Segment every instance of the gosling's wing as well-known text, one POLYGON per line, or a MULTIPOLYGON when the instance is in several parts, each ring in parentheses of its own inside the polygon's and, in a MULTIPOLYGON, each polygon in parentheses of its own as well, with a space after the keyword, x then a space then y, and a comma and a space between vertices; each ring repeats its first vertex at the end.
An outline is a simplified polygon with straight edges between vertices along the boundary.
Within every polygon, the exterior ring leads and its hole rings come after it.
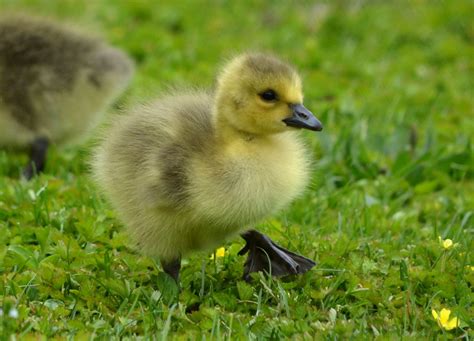
POLYGON ((144 205, 156 208, 173 209, 182 205, 187 201, 187 188, 192 176, 189 171, 190 160, 206 145, 205 141, 208 137, 209 124, 203 123, 210 120, 207 112, 207 100, 201 96, 190 94, 191 95, 173 96, 136 108, 135 111, 118 119, 106 133, 102 145, 97 151, 93 165, 98 182, 112 199, 125 197, 123 206, 127 206, 125 200, 140 202, 144 205))
POLYGON ((191 93, 182 95, 170 97, 161 103, 166 109, 163 111, 168 113, 169 119, 162 128, 167 131, 169 135, 169 139, 157 150, 156 157, 155 169, 159 170, 160 176, 159 185, 160 183, 161 196, 169 199, 176 205, 186 204, 188 197, 188 188, 195 178, 200 176, 197 174, 193 174, 190 165, 194 158, 205 158, 208 150, 211 148, 212 126, 210 114, 211 99, 208 95, 201 93, 191 93))

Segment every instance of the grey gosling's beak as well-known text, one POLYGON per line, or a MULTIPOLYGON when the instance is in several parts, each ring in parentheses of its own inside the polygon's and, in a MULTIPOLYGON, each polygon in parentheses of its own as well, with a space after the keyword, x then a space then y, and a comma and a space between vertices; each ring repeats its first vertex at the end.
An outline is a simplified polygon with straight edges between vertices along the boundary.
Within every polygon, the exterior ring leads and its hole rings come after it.
POLYGON ((292 109, 292 116, 287 118, 282 121, 286 123, 286 125, 291 127, 307 129, 315 131, 321 131, 323 128, 322 123, 306 108, 301 104, 290 104, 290 108, 292 109))

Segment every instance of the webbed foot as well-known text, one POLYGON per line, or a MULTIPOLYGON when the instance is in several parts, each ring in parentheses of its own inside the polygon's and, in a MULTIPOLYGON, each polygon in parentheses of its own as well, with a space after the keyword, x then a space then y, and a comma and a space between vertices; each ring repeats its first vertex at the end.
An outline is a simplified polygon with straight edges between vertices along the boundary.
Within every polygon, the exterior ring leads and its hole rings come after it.
POLYGON ((244 278, 247 282, 250 278, 250 273, 259 271, 263 271, 274 276, 279 277, 294 274, 303 274, 317 264, 312 260, 287 250, 275 244, 269 237, 254 230, 250 230, 240 235, 247 242, 243 249, 239 251, 238 255, 243 255, 248 252, 249 254, 244 266, 244 278))

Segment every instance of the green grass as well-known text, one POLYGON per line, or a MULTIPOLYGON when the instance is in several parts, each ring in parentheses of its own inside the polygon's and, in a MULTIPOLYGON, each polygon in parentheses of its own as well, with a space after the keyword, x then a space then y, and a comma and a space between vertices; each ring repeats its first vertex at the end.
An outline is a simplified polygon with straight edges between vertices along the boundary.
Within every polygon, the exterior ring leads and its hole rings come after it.
POLYGON ((226 244, 226 256, 212 261, 207 253, 186 258, 182 272, 182 289, 176 302, 176 288, 154 262, 131 250, 120 222, 90 180, 86 164, 91 144, 72 150, 52 150, 45 174, 28 183, 17 179, 27 154, 0 150, 0 324, 0 339, 14 333, 18 338, 59 337, 118 337, 151 336, 176 339, 286 339, 363 339, 377 337, 384 339, 468 339, 472 336, 474 271, 473 244, 474 202, 474 3, 470 1, 390 1, 280 2, 271 8, 268 1, 215 1, 210 5, 195 0, 179 6, 176 1, 94 1, 0 0, 0 10, 22 10, 57 17, 104 34, 107 39, 128 51, 137 63, 137 74, 130 89, 117 106, 127 107, 158 95, 171 84, 212 85, 217 67, 223 59, 246 49, 270 50, 292 61, 302 72, 305 85, 305 103, 325 125, 323 133, 305 135, 314 152, 315 170, 311 188, 287 210, 256 226, 283 245, 315 259, 318 267, 301 277, 277 280, 256 276, 251 286, 241 280, 244 259, 236 254, 243 243, 237 239, 226 244), (448 307, 462 322, 459 327, 449 331, 439 328, 430 311, 448 307), (437 237, 452 239, 458 245, 447 250, 442 247, 437 237))

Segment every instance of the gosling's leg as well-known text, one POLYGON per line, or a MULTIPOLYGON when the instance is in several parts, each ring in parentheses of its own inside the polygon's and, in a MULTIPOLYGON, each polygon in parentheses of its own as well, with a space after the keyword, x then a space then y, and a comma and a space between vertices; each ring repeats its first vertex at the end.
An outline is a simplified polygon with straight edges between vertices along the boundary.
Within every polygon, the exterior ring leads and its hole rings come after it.
POLYGON ((249 254, 244 266, 244 278, 247 282, 250 278, 250 272, 264 271, 271 275, 279 277, 294 274, 303 274, 317 264, 312 260, 289 251, 275 244, 269 237, 254 230, 250 230, 240 235, 246 242, 244 248, 237 254, 242 255, 248 252, 249 254))
POLYGON ((43 171, 45 166, 46 160, 46 156, 49 143, 48 139, 43 137, 39 137, 41 138, 37 138, 32 142, 30 152, 30 160, 26 166, 23 170, 23 175, 28 181, 35 175, 43 171))
POLYGON ((179 275, 181 267, 181 258, 177 258, 177 259, 170 261, 166 262, 162 260, 161 259, 161 264, 164 271, 166 273, 172 277, 176 282, 177 283, 179 283, 179 275))

